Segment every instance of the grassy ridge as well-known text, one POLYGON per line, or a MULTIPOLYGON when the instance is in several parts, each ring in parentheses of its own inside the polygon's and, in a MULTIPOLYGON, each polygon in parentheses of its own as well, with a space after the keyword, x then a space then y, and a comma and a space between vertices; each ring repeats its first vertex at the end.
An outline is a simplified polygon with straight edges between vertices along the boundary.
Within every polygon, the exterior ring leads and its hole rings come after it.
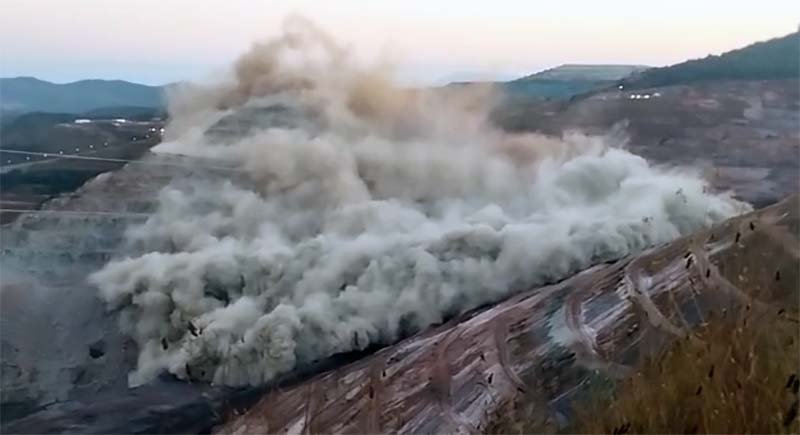
POLYGON ((661 353, 647 359, 638 373, 621 384, 613 396, 578 409, 576 433, 800 433, 800 422, 797 418, 798 408, 798 328, 796 314, 757 313, 747 310, 736 319, 717 318, 661 353))

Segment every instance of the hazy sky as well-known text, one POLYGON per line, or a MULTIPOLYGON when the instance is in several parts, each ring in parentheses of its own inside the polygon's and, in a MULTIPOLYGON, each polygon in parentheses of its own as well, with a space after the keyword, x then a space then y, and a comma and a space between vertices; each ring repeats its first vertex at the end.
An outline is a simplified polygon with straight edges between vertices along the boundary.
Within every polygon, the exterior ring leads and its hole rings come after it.
POLYGON ((612 1, 540 0, 381 0, 291 1, 273 0, 0 0, 0 47, 2 76, 31 75, 60 82, 86 78, 119 78, 148 83, 161 83, 184 79, 204 79, 219 73, 254 41, 276 34, 285 15, 299 13, 313 20, 368 61, 382 55, 397 64, 397 74, 402 80, 431 83, 457 77, 460 73, 482 73, 503 76, 523 74, 564 63, 627 63, 662 65, 716 53, 797 30, 800 23, 800 1, 794 0, 618 0, 612 1))

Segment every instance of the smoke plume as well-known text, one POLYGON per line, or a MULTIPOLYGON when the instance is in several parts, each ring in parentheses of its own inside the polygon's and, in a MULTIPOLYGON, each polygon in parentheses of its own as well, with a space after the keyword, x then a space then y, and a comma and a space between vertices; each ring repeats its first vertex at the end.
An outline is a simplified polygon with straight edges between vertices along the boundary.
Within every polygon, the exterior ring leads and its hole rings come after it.
POLYGON ((225 160, 241 172, 222 182, 200 178, 166 187, 159 195, 157 211, 145 224, 128 229, 129 255, 114 260, 89 278, 112 309, 121 310, 121 328, 137 342, 140 354, 130 384, 143 384, 165 369, 181 378, 231 385, 260 384, 301 365, 338 353, 387 344, 477 306, 501 299, 514 292, 562 279, 593 264, 616 259, 672 239, 743 211, 747 207, 724 194, 710 194, 704 181, 693 173, 653 167, 645 160, 624 150, 622 136, 587 137, 574 132, 561 138, 503 133, 489 124, 486 116, 494 101, 492 88, 413 90, 397 88, 383 65, 359 65, 344 47, 303 19, 291 18, 278 39, 254 46, 236 62, 229 80, 213 85, 179 89, 172 97, 167 140, 158 150, 225 160))

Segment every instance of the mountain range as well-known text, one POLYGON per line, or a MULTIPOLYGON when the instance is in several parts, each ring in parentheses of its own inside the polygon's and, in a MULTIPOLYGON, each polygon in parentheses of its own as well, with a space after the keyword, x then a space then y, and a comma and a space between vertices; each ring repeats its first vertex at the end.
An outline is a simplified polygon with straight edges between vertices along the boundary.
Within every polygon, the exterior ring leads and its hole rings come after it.
POLYGON ((126 107, 161 108, 165 105, 164 86, 151 86, 119 80, 84 80, 63 84, 58 84, 31 77, 15 77, 13 78, 0 78, 0 109, 4 112, 15 112, 83 113, 109 107, 126 107))

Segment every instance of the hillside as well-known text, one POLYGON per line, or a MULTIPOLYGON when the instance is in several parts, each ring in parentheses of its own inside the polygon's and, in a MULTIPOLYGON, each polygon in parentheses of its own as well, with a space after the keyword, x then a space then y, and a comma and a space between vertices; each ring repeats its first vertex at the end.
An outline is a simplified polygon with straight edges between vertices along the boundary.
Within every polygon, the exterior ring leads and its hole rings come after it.
POLYGON ((146 108, 159 108, 164 106, 163 87, 143 85, 119 80, 85 80, 63 84, 57 84, 30 77, 0 78, 1 107, 4 111, 66 113, 82 113, 106 107, 132 106, 146 108))
POLYGON ((3 130, 0 136, 0 146, 7 149, 46 152, 55 152, 66 147, 85 146, 89 144, 113 140, 104 134, 98 135, 98 131, 95 127, 106 124, 89 123, 80 125, 75 123, 76 118, 95 121, 112 120, 118 118, 123 118, 133 122, 127 124, 132 128, 139 123, 154 121, 165 116, 163 109, 139 107, 109 107, 82 113, 33 112, 21 114, 3 122, 3 130))
MULTIPOLYGON (((163 126, 163 121, 149 118, 145 112, 128 111, 133 115, 139 115, 140 119, 125 114, 125 108, 116 108, 107 113, 98 113, 94 116, 73 114, 36 112, 23 114, 8 122, 4 119, 0 139, 0 208, 22 209, 35 208, 53 195, 74 190, 88 180, 100 173, 118 168, 127 159, 136 159, 160 141, 160 130, 163 126), (61 154, 76 154, 89 159, 56 158, 61 154), (127 118, 124 123, 114 118, 127 118)), ((0 216, 0 223, 6 223, 17 214, 2 212, 0 216)))
POLYGON ((719 80, 749 80, 794 79, 800 78, 800 31, 785 36, 753 44, 718 55, 710 55, 702 59, 691 60, 667 67, 649 69, 622 82, 629 88, 643 88, 719 80))
POLYGON ((536 97, 550 99, 566 99, 576 95, 611 86, 619 80, 646 69, 646 66, 636 65, 602 65, 580 64, 566 64, 517 79, 503 84, 507 93, 514 98, 536 97))
MULTIPOLYGON (((572 64, 565 64, 512 80, 490 82, 502 89, 507 97, 513 100, 528 99, 565 100, 577 95, 609 87, 616 84, 620 80, 633 74, 644 70, 649 67, 640 65, 620 65, 572 64)), ((479 81, 455 81, 446 86, 459 86, 477 83, 488 83, 479 81)))
POLYGON ((494 111, 493 120, 505 130, 537 132, 558 137, 570 131, 578 131, 589 134, 610 134, 611 143, 627 142, 631 151, 651 161, 672 166, 701 167, 707 169, 712 185, 721 190, 733 189, 738 197, 760 207, 771 204, 797 190, 799 161, 797 125, 800 121, 800 88, 795 80, 706 81, 683 85, 674 85, 635 91, 608 89, 568 101, 538 101, 534 98, 513 100, 494 111), (631 95, 640 93, 652 95, 650 99, 632 99, 631 95))
POLYGON ((612 81, 622 79, 635 73, 643 71, 650 67, 642 65, 618 65, 610 64, 606 65, 584 64, 565 64, 557 67, 546 70, 520 78, 514 81, 547 80, 566 80, 589 81, 612 81))

